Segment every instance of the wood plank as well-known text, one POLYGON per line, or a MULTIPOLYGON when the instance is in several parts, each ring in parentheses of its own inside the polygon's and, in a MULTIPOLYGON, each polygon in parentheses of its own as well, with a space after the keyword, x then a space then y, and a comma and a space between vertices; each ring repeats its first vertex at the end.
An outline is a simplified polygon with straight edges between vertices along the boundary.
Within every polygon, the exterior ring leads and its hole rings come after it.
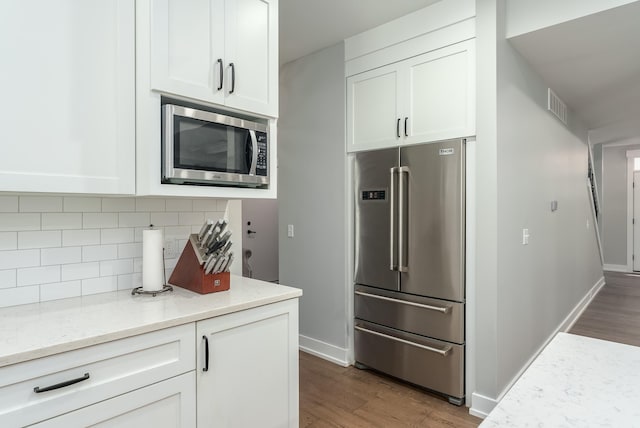
POLYGON ((376 372, 367 370, 361 370, 351 367, 344 368, 301 351, 300 356, 300 426, 310 428, 349 427, 477 427, 481 420, 468 414, 468 408, 454 406, 442 397, 376 372))

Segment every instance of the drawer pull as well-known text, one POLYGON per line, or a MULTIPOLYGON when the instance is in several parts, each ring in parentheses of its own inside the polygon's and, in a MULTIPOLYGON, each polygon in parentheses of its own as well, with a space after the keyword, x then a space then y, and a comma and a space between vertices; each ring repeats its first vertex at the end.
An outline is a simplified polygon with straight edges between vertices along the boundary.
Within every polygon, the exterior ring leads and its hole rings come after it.
POLYGON ((205 359, 204 363, 203 372, 207 372, 209 368, 209 344, 208 339, 206 335, 201 336, 205 342, 205 359))
POLYGON ((447 356, 451 350, 451 346, 447 346, 443 349, 439 349, 419 344, 406 340, 375 331, 360 327, 360 326, 353 327, 357 330, 375 335, 402 343, 422 349, 427 351, 432 352, 439 354, 443 356, 447 356))
POLYGON ((396 299, 377 295, 363 292, 359 291, 355 291, 356 296, 357 295, 374 298, 376 299, 413 306, 429 310, 436 311, 440 312, 444 314, 448 314, 451 310, 451 306, 444 306, 442 307, 434 306, 396 299))
POLYGON ((85 373, 82 377, 66 381, 60 383, 45 387, 41 388, 39 387, 35 387, 34 390, 35 393, 41 393, 62 388, 84 381, 89 379, 90 377, 89 373, 85 373))

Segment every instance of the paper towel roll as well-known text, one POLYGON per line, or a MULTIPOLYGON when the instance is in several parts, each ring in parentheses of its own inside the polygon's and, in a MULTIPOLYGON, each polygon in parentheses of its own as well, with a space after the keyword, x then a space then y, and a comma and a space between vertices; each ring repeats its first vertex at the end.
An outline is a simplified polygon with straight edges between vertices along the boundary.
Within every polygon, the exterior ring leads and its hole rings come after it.
POLYGON ((162 290, 164 284, 163 249, 163 235, 161 229, 147 229, 143 231, 142 287, 144 291, 155 291, 162 290))

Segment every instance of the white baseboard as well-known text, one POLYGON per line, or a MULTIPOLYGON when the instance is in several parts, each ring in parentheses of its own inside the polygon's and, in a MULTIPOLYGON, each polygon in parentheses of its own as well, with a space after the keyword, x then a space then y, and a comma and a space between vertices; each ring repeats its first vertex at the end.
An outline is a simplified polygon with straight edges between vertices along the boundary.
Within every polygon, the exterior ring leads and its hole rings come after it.
POLYGON ((498 401, 494 399, 481 395, 482 394, 472 393, 472 406, 469 410, 469 413, 472 415, 483 419, 487 417, 488 415, 498 403, 498 401))
POLYGON ((536 351, 512 379, 499 395, 497 399, 493 399, 476 393, 472 393, 472 405, 468 413, 481 418, 485 418, 511 388, 542 351, 556 335, 559 332, 568 332, 598 292, 605 285, 605 278, 601 277, 573 309, 562 322, 536 351))
POLYGON ((348 367, 350 365, 348 361, 348 350, 322 341, 305 336, 299 334, 299 348, 303 351, 344 367, 348 367))
POLYGON ((629 272, 627 265, 603 264, 603 270, 605 271, 624 272, 629 272))

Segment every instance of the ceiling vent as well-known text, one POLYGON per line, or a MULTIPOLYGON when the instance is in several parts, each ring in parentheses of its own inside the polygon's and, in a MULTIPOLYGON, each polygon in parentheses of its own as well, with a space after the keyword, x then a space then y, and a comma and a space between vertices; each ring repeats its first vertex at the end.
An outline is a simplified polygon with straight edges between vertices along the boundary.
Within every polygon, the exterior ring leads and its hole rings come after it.
POLYGON ((567 107, 565 103, 548 87, 548 104, 547 109, 551 112, 562 122, 567 126, 567 107))

